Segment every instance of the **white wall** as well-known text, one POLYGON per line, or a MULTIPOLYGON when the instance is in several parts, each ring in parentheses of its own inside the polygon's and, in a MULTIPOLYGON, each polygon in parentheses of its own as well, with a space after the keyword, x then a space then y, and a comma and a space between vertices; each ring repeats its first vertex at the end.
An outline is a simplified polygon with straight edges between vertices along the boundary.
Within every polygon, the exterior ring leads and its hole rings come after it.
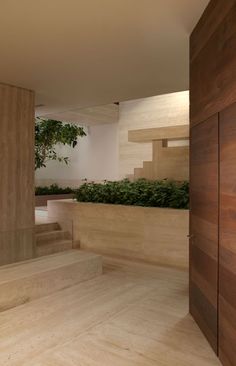
POLYGON ((36 172, 36 185, 40 185, 49 184, 57 182, 60 186, 77 186, 85 177, 89 180, 102 180, 106 179, 110 180, 114 180, 118 179, 118 123, 113 124, 109 124, 93 126, 86 129, 87 136, 80 139, 77 147, 73 148, 63 147, 58 148, 58 151, 64 156, 70 156, 70 161, 69 165, 53 161, 48 163, 46 168, 42 168, 36 172))
MULTIPOLYGON (((181 125, 182 124, 189 124, 189 94, 188 90, 183 92, 174 93, 134 100, 120 103, 119 118, 119 176, 122 178, 134 172, 134 168, 142 167, 143 161, 152 161, 152 143, 134 143, 128 142, 128 131, 131 130, 157 127, 181 125)), ((186 141, 176 143, 179 145, 186 145, 186 141)), ((174 145, 174 143, 170 143, 170 145, 174 145)))

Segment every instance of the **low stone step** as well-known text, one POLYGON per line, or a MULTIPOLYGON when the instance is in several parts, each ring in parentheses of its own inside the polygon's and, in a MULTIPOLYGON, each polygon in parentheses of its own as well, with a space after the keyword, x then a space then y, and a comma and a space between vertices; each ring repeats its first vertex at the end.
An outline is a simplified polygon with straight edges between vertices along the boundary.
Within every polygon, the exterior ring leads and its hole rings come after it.
POLYGON ((52 241, 45 243, 42 244, 44 245, 38 245, 37 243, 36 250, 36 256, 39 257, 53 254, 61 252, 72 249, 72 240, 55 240, 57 241, 52 241))
POLYGON ((36 234, 44 232, 52 231, 56 230, 60 230, 60 227, 58 223, 57 222, 53 222, 51 223, 46 223, 38 224, 35 226, 35 230, 36 234))
POLYGON ((61 253, 14 264, 0 267, 0 311, 6 310, 52 293, 77 284, 81 282, 102 274, 102 257, 98 255, 77 250, 70 250, 63 253, 61 253))
POLYGON ((55 230, 51 231, 46 231, 39 233, 36 234, 36 242, 37 246, 39 245, 43 245, 49 242, 60 240, 70 239, 70 234, 68 231, 60 230, 55 230))

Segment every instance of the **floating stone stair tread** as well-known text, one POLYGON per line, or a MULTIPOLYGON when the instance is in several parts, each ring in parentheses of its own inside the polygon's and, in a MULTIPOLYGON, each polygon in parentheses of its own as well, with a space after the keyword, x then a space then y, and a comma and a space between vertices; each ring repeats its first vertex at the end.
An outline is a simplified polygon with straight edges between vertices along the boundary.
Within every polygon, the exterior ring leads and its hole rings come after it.
POLYGON ((68 250, 65 252, 56 254, 1 267, 0 270, 0 311, 6 310, 52 293, 71 286, 83 281, 88 280, 102 273, 102 257, 98 255, 77 250, 68 250))

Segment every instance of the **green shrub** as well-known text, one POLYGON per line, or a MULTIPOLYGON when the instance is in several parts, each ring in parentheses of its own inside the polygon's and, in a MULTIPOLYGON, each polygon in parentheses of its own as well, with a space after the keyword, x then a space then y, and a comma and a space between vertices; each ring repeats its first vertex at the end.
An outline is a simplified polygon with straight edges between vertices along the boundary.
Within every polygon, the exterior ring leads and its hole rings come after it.
POLYGON ((185 181, 183 182, 177 182, 168 180, 156 181, 150 181, 142 179, 132 182, 126 179, 125 180, 112 182, 106 181, 103 183, 85 183, 80 188, 75 191, 75 198, 80 202, 86 202, 101 203, 114 204, 129 205, 151 207, 165 207, 183 209, 187 209, 189 206, 189 183, 185 181))
POLYGON ((47 187, 48 186, 42 187, 36 187, 35 190, 35 195, 50 195, 65 194, 74 193, 74 190, 68 187, 64 188, 59 187, 57 184, 52 184, 51 186, 47 187))

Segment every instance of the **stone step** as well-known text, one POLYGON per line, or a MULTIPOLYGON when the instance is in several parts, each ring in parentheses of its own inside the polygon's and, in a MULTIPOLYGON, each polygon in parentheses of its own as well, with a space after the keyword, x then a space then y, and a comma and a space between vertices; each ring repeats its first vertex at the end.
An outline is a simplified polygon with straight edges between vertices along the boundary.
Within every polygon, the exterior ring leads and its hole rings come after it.
POLYGON ((74 285, 102 274, 102 257, 98 255, 77 250, 70 250, 66 252, 30 260, 0 267, 0 312, 31 301, 38 298, 49 295, 49 294, 74 285))
POLYGON ((58 240, 52 241, 45 243, 42 244, 44 245, 36 245, 36 256, 39 257, 53 254, 61 252, 72 249, 72 240, 67 240, 63 239, 65 240, 58 240))
POLYGON ((35 230, 36 234, 37 234, 50 231, 59 230, 60 230, 60 227, 58 223, 56 222, 52 222, 50 223, 46 223, 36 224, 35 226, 35 230))
POLYGON ((54 230, 50 231, 46 231, 39 233, 36 234, 36 242, 37 246, 44 245, 48 243, 49 242, 53 242, 59 240, 71 239, 70 238, 70 234, 68 231, 60 230, 54 230))

